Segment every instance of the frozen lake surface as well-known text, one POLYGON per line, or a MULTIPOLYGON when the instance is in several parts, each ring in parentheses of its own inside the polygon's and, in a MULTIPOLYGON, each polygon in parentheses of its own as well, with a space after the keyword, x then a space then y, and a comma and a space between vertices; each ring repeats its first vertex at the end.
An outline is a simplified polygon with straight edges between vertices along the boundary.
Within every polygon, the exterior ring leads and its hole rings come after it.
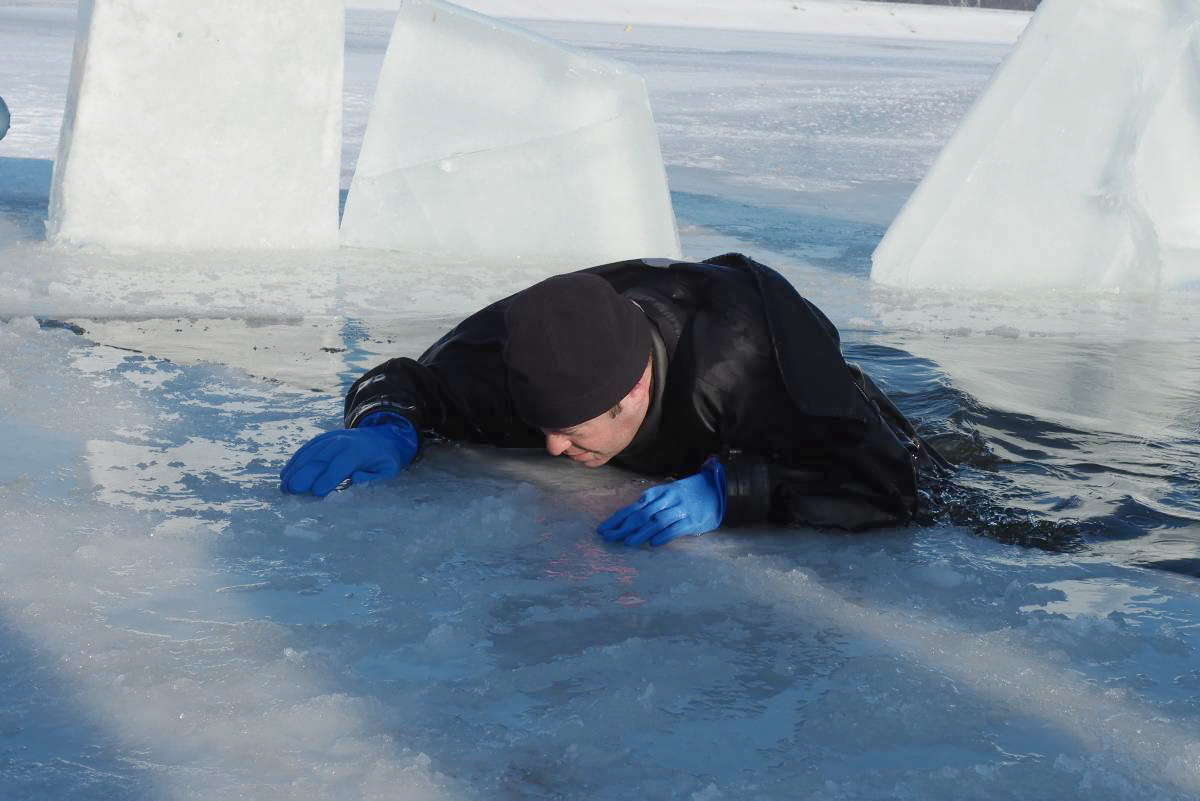
MULTIPOLYGON (((739 250, 782 271, 842 328, 846 350, 964 463, 959 480, 994 506, 985 535, 947 523, 849 536, 801 529, 727 530, 652 551, 604 545, 593 527, 646 484, 617 470, 588 471, 538 454, 443 446, 399 480, 315 499, 281 496, 276 474, 291 451, 316 432, 340 425, 341 392, 360 371, 391 355, 415 355, 460 316, 543 275, 582 265, 463 264, 377 252, 163 256, 46 248, 41 230, 72 48, 73 16, 64 9, 0 7, 0 88, 13 112, 13 129, 0 145, 0 634, 0 795, 5 799, 803 799, 1193 799, 1200 795, 1200 296, 1069 293, 958 295, 878 289, 867 280, 871 250, 1008 47, 1000 44, 530 22, 539 32, 637 65, 648 81, 687 257, 739 250)), ((343 189, 348 186, 392 15, 352 10, 348 22, 343 189)))

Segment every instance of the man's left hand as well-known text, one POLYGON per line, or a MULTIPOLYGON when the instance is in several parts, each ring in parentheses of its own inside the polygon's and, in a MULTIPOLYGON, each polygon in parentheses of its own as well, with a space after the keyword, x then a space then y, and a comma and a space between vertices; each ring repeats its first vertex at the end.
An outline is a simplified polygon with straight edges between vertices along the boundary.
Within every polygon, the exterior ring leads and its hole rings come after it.
POLYGON ((690 535, 698 536, 718 528, 724 516, 725 504, 725 488, 724 467, 714 458, 709 458, 697 475, 646 490, 636 502, 618 511, 598 527, 597 533, 609 542, 623 542, 627 545, 638 546, 646 542, 653 546, 662 545, 681 536, 690 535))

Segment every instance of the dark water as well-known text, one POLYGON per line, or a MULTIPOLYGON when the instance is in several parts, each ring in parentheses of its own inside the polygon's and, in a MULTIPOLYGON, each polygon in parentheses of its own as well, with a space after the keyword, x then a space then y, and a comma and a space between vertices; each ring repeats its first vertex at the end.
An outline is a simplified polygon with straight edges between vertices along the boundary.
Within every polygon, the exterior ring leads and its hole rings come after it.
MULTIPOLYGON (((878 344, 879 334, 847 331, 844 353, 873 375, 956 469, 952 482, 931 486, 932 521, 965 524, 984 536, 1051 550, 1094 549, 1111 553, 1115 560, 1200 577, 1200 435, 1197 431, 1200 390, 1193 361, 1173 364, 1164 375, 1146 375, 1145 365, 1112 356, 1119 347, 1073 342, 1055 343, 1061 358, 1079 366, 1091 361, 1107 365, 1098 375, 1111 378, 1113 369, 1126 370, 1129 396, 1100 399, 1101 382, 1080 381, 1061 374, 1055 395, 1091 392, 1092 405, 1106 408, 1106 416, 1074 414, 1075 422, 1065 421, 1051 409, 1039 415, 997 407, 956 385, 942 365, 892 345, 878 344)), ((1026 368, 1027 377, 1037 377, 1050 368, 1032 361, 1026 368)), ((1015 370, 1030 349, 1017 349, 1015 370)), ((1171 350, 1160 342, 1155 352, 1171 350)))

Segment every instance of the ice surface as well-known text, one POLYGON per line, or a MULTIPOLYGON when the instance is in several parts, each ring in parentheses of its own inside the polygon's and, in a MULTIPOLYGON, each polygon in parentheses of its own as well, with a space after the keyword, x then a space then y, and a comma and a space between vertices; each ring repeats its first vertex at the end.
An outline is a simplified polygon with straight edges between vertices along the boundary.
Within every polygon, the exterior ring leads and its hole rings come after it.
MULTIPOLYGON (((72 27, 66 11, 0 8, 0 82, 21 118, 0 151, 0 444, 17 458, 0 459, 0 790, 5 801, 69 798, 151 801, 473 799, 838 801, 947 800, 1192 801, 1200 795, 1196 580, 1131 564, 1200 554, 1200 345, 1195 292, 1019 295, 909 291, 868 283, 869 252, 1005 51, 993 45, 549 23, 536 30, 596 53, 634 61, 650 87, 689 257, 740 249, 775 266, 834 317, 848 352, 924 421, 970 420, 987 438, 1015 499, 1112 525, 1080 553, 1040 553, 940 525, 849 536, 804 530, 727 531, 649 552, 603 545, 592 532, 598 520, 646 486, 620 471, 586 471, 532 454, 438 445, 404 479, 315 499, 280 496, 275 475, 294 447, 340 422, 340 398, 349 380, 385 357, 416 354, 464 313, 533 279, 547 264, 416 259, 364 249, 309 253, 129 254, 44 247, 38 234, 67 76, 72 27), (40 329, 28 314, 74 318, 87 334, 40 329)), ((391 16, 350 15, 345 163, 348 179, 391 16)))
POLYGON ((336 246, 343 61, 343 5, 337 0, 259 0, 202 4, 178 0, 83 0, 49 213, 48 236, 56 242, 163 250, 242 248, 319 248, 336 246))
POLYGON ((636 256, 679 256, 679 244, 655 127, 643 81, 631 68, 566 47, 520 29, 436 0, 420 0, 402 5, 387 52, 342 222, 342 240, 347 245, 500 260, 548 258, 565 265, 597 264, 636 256))
POLYGON ((1175 0, 1046 0, 1034 17, 1015 52, 1007 59, 875 251, 872 278, 883 283, 916 286, 1012 287, 1016 286, 1151 289, 1195 285, 1200 277, 1200 103, 1200 6, 1175 0))
POLYGON ((1199 789, 1194 626, 1200 603, 1192 581, 1109 564, 1102 557, 1017 550, 952 529, 903 530, 856 537, 793 530, 714 535, 658 552, 603 545, 591 531, 597 520, 644 486, 616 470, 588 471, 542 457, 437 447, 402 480, 339 493, 324 501, 279 496, 274 472, 290 450, 335 418, 336 397, 293 392, 225 367, 179 365, 102 346, 23 318, 0 326, 0 420, 23 460, 0 473, 0 632, 2 636, 0 780, 12 800, 85 794, 153 799, 458 799, 543 796, 566 799, 987 798, 1190 799, 1199 789))

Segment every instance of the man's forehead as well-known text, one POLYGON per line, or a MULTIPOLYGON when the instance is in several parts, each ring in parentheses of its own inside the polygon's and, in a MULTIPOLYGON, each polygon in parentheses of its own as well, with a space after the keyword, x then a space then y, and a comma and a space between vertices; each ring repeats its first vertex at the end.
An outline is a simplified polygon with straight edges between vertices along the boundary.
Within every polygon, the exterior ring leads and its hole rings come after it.
POLYGON ((543 433, 550 434, 570 435, 578 433, 582 428, 586 427, 587 423, 592 421, 584 421, 586 422, 571 426, 560 428, 542 428, 543 433))

